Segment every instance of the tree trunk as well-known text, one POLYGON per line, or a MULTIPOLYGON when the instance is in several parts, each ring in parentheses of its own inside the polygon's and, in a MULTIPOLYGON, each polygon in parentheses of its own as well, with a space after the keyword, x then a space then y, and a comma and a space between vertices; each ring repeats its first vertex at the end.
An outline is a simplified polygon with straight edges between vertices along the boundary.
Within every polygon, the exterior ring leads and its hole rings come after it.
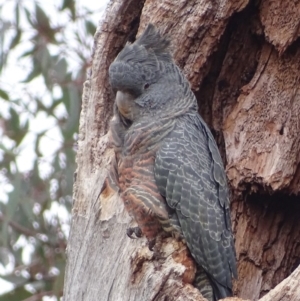
POLYGON ((217 141, 226 166, 232 193, 231 204, 238 263, 238 279, 235 283, 235 294, 241 298, 253 300, 300 300, 299 284, 300 242, 300 134, 300 39, 300 2, 296 0, 287 2, 277 0, 252 1, 248 0, 175 0, 112 0, 108 8, 106 16, 95 36, 95 46, 91 71, 85 84, 80 122, 77 161, 78 166, 74 187, 74 199, 71 228, 67 252, 68 260, 65 278, 64 301, 85 300, 204 300, 196 289, 182 281, 186 271, 175 259, 185 250, 171 237, 162 243, 162 258, 155 258, 148 248, 145 239, 131 240, 126 235, 126 229, 132 222, 118 196, 107 189, 100 194, 114 152, 107 145, 108 124, 112 114, 113 99, 108 82, 108 67, 127 41, 133 41, 144 29, 149 22, 154 23, 172 42, 174 58, 189 80, 198 100, 200 113, 210 127, 217 141))

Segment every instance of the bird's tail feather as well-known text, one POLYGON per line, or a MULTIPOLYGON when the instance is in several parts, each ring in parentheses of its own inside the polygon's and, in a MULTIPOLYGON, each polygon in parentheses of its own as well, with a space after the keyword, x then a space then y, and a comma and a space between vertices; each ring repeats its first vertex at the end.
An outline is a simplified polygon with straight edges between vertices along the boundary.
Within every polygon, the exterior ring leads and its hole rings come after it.
POLYGON ((204 298, 205 298, 210 301, 217 301, 220 299, 222 299, 232 295, 232 291, 231 289, 220 284, 215 280, 207 274, 201 266, 198 266, 194 282, 194 286, 200 291, 204 298))
POLYGON ((203 268, 199 266, 198 265, 196 274, 195 276, 194 285, 201 293, 207 300, 211 301, 215 301, 213 297, 213 289, 210 281, 206 273, 203 269, 203 268))

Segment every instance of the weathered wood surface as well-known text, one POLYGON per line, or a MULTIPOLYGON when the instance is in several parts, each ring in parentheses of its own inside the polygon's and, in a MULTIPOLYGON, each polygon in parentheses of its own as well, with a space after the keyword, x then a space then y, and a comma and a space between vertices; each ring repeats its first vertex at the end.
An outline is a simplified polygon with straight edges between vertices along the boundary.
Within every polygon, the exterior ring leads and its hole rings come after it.
MULTIPOLYGON (((295 301, 300 280, 298 269, 281 284, 275 286, 292 273, 300 261, 300 204, 299 200, 300 186, 300 113, 299 84, 300 54, 298 10, 291 8, 300 6, 297 1, 292 1, 291 7, 286 8, 282 1, 276 0, 259 1, 233 0, 221 1, 197 0, 189 1, 149 0, 113 0, 109 5, 105 19, 97 30, 91 72, 85 84, 80 122, 77 161, 78 166, 74 190, 74 200, 71 229, 67 252, 68 261, 65 279, 64 300, 115 300, 165 300, 166 295, 170 300, 203 300, 198 291, 181 281, 184 274, 184 268, 176 262, 176 257, 182 250, 175 240, 169 239, 162 244, 161 258, 157 258, 147 249, 145 239, 131 240, 126 236, 126 229, 131 222, 119 198, 106 189, 100 197, 100 193, 113 152, 107 146, 108 123, 111 117, 113 100, 108 82, 107 72, 109 65, 127 41, 133 41, 149 22, 156 24, 162 32, 170 37, 175 58, 190 81, 198 99, 200 112, 214 133, 227 167, 228 176, 232 189, 232 217, 236 240, 239 278, 235 285, 235 292, 244 299, 257 300, 264 295, 261 301, 278 300, 282 291, 295 301), (287 282, 290 294, 284 288, 287 282), (270 290, 275 287, 275 294, 270 290)), ((235 297, 227 300, 242 300, 235 297)))
POLYGON ((259 8, 260 12, 259 16, 262 24, 264 28, 264 32, 268 41, 274 45, 281 55, 300 35, 300 2, 297 0, 291 0, 287 2, 279 0, 266 0, 261 2, 259 8))
POLYGON ((273 289, 266 295, 259 300, 260 301, 298 301, 300 298, 300 265, 292 274, 273 289))
MULTIPOLYGON (((263 44, 256 72, 249 84, 244 86, 235 106, 225 121, 224 132, 228 165, 228 176, 234 188, 238 189, 241 184, 256 183, 273 191, 282 190, 290 186, 300 162, 300 125, 299 121, 300 105, 300 79, 299 75, 300 65, 300 47, 292 51, 288 51, 280 57, 277 51, 271 45, 263 44)), ((300 187, 293 186, 292 192, 299 193, 300 187)))

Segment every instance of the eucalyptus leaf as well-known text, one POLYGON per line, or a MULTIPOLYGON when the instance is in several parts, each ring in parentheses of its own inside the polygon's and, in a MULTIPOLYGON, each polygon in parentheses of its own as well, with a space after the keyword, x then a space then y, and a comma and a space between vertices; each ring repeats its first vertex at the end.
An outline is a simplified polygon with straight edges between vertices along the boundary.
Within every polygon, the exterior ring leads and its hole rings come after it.
POLYGON ((9 100, 9 96, 8 96, 7 92, 1 89, 0 90, 0 97, 5 100, 9 100))
POLYGON ((86 28, 87 32, 91 34, 92 35, 94 35, 96 31, 96 27, 95 24, 88 20, 86 20, 85 23, 86 28))
POLYGON ((0 278, 6 281, 10 282, 16 286, 17 287, 23 286, 29 282, 29 280, 21 276, 18 276, 13 273, 11 274, 5 275, 1 275, 0 278))
POLYGON ((33 64, 33 68, 32 70, 23 81, 23 83, 27 83, 31 81, 35 78, 41 74, 41 69, 39 65, 34 63, 33 64))
POLYGON ((21 29, 18 28, 16 31, 16 33, 10 44, 9 49, 11 50, 16 47, 19 43, 21 39, 22 33, 21 29))
POLYGON ((59 296, 60 293, 63 289, 64 281, 65 267, 66 263, 65 258, 60 258, 62 259, 58 260, 57 259, 56 266, 60 272, 57 276, 53 284, 53 290, 56 296, 59 296))
POLYGON ((57 82, 61 82, 66 79, 65 78, 67 73, 67 63, 65 58, 61 58, 53 67, 53 68, 55 72, 55 77, 57 82))
POLYGON ((51 27, 49 18, 48 17, 42 8, 36 3, 35 8, 35 15, 37 24, 37 28, 40 34, 41 34, 47 37, 52 43, 56 43, 55 37, 56 31, 51 27))
POLYGON ((6 207, 5 216, 5 220, 9 221, 12 220, 13 215, 14 215, 21 200, 21 187, 22 189, 21 182, 21 175, 18 173, 17 172, 14 179, 12 182, 14 188, 13 191, 8 194, 9 199, 6 207))
POLYGON ((32 296, 32 294, 22 286, 23 287, 18 287, 13 290, 13 291, 0 295, 0 301, 15 301, 24 300, 32 296))
POLYGON ((11 253, 10 255, 9 249, 4 247, 0 247, 0 263, 5 267, 11 262, 10 257, 11 253))
POLYGON ((72 139, 73 135, 73 133, 77 131, 80 109, 80 102, 81 100, 79 92, 76 86, 70 83, 69 88, 69 92, 68 94, 70 98, 69 99, 69 111, 68 109, 69 116, 63 128, 62 129, 62 133, 66 140, 67 139, 72 139))
POLYGON ((19 3, 16 3, 15 8, 15 16, 16 26, 19 27, 20 13, 20 7, 19 3))
POLYGON ((70 10, 72 16, 72 20, 75 20, 76 19, 75 2, 74 0, 64 0, 62 5, 61 10, 68 9, 70 10))
POLYGON ((35 27, 35 25, 33 21, 32 22, 32 17, 30 11, 26 8, 24 8, 25 15, 27 19, 27 20, 32 27, 35 27))

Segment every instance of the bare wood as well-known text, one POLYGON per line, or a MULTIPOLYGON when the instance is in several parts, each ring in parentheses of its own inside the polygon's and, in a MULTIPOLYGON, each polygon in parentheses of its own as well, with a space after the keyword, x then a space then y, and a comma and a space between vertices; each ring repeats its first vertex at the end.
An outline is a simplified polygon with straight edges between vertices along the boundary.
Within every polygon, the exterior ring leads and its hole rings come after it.
POLYGON ((298 301, 300 296, 300 266, 298 266, 298 268, 287 278, 283 281, 267 294, 258 301, 298 301))
POLYGON ((274 45, 281 55, 287 48, 290 45, 300 36, 300 2, 295 0, 289 1, 287 6, 287 2, 279 0, 267 0, 261 2, 260 7, 260 19, 264 27, 264 32, 266 36, 268 41, 274 45))
MULTIPOLYGON (((264 187, 270 188, 274 191, 290 187, 299 163, 300 143, 299 131, 300 93, 296 87, 300 84, 299 72, 300 68, 300 49, 298 48, 295 53, 285 53, 281 58, 273 47, 266 44, 262 49, 257 70, 250 83, 242 88, 242 92, 234 108, 225 121, 224 132, 228 165, 228 176, 234 188, 238 189, 240 185, 247 183, 257 183, 264 187)), ((299 193, 300 187, 294 188, 292 192, 299 193)))
POLYGON ((267 201, 262 197, 253 196, 247 202, 240 199, 234 199, 232 206, 232 213, 234 217, 234 227, 236 230, 236 249, 239 263, 238 268, 238 273, 239 277, 235 286, 237 295, 244 298, 248 298, 254 300, 258 300, 262 292, 266 293, 288 275, 298 262, 297 253, 300 221, 297 212, 300 209, 298 205, 295 207, 292 200, 288 202, 278 197, 267 201))

